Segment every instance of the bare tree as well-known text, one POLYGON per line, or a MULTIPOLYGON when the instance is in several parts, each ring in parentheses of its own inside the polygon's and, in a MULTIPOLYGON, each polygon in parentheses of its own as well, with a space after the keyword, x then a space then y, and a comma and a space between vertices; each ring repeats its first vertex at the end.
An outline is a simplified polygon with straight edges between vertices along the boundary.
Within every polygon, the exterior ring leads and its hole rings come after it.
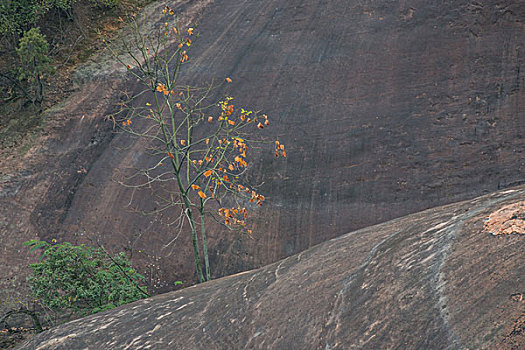
MULTIPOLYGON (((226 96, 215 101, 216 88, 212 82, 203 87, 183 85, 178 83, 180 73, 184 66, 190 62, 189 51, 195 31, 192 27, 183 30, 170 7, 163 9, 164 23, 156 33, 141 33, 139 26, 134 21, 133 40, 120 43, 125 55, 120 55, 114 47, 112 53, 145 88, 142 92, 126 98, 119 113, 111 116, 115 125, 122 131, 148 141, 148 148, 143 150, 154 159, 153 166, 137 170, 131 175, 118 180, 122 185, 136 189, 150 187, 155 183, 170 183, 171 189, 162 194, 156 193, 156 201, 163 203, 158 209, 143 214, 159 213, 173 207, 181 207, 180 228, 183 222, 188 222, 192 241, 196 270, 199 283, 211 279, 205 221, 206 216, 213 216, 228 228, 239 229, 251 234, 247 226, 248 208, 252 205, 261 205, 266 198, 256 191, 253 186, 244 182, 248 165, 247 154, 250 148, 257 144, 270 144, 276 157, 286 157, 285 146, 277 141, 264 140, 260 135, 261 130, 270 124, 268 117, 259 112, 234 106, 232 97, 226 96), (148 101, 145 105, 137 105, 138 96, 146 97, 148 101), (169 22, 175 23, 172 27, 169 22)), ((226 78, 222 84, 232 83, 231 78, 226 78)))

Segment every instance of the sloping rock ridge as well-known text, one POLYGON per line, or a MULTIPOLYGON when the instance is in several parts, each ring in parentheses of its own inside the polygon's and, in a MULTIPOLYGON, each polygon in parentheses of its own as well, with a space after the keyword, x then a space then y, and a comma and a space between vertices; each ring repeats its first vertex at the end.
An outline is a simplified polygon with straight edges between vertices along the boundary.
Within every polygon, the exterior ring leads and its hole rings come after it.
MULTIPOLYGON (((525 202, 525 186, 429 210, 347 234, 265 267, 161 295, 63 325, 40 334, 18 349, 338 349, 523 349, 525 342, 525 266, 524 262, 525 236, 519 233, 496 234, 498 227, 493 221, 489 232, 486 224, 493 214, 509 206, 521 207, 525 202)), ((513 217, 499 222, 502 227, 513 217)), ((525 226, 524 219, 514 226, 525 226)))

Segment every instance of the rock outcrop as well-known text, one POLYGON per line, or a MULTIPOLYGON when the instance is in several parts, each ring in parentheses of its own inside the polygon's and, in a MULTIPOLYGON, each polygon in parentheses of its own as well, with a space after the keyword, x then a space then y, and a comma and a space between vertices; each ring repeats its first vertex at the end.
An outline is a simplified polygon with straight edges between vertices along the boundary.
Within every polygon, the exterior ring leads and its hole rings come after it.
MULTIPOLYGON (((250 0, 236 1, 171 1, 176 13, 198 24, 191 54, 193 63, 185 74, 186 81, 232 78, 231 93, 237 106, 252 106, 270 115, 269 139, 279 138, 289 149, 287 162, 274 161, 272 154, 251 153, 250 179, 268 199, 251 220, 255 224, 253 237, 234 235, 217 226, 210 232, 210 256, 216 277, 266 265, 347 232, 440 205, 467 199, 524 182, 525 123, 522 104, 525 100, 523 68, 525 40, 525 9, 521 0, 449 1, 418 0, 409 2, 354 0, 250 0)), ((173 228, 166 225, 176 213, 152 219, 129 211, 129 202, 148 203, 151 193, 134 193, 112 181, 116 173, 125 167, 147 164, 143 145, 132 141, 125 135, 115 135, 104 115, 113 111, 122 91, 137 92, 136 83, 111 75, 83 72, 78 93, 54 111, 49 111, 42 137, 17 165, 3 159, 0 188, 0 289, 13 294, 21 290, 29 257, 20 243, 31 238, 89 242, 84 238, 100 239, 108 248, 117 251, 132 247, 134 263, 151 278, 151 283, 161 291, 178 279, 189 285, 195 280, 189 237, 183 234, 174 242, 173 228)))
POLYGON ((41 333, 19 349, 348 349, 525 349, 525 236, 521 233, 525 223, 522 216, 516 221, 515 210, 522 212, 525 201, 525 187, 521 186, 468 201, 428 210, 347 234, 265 267, 133 303, 107 312, 71 322, 41 333), (515 230, 506 230, 510 223, 515 230))

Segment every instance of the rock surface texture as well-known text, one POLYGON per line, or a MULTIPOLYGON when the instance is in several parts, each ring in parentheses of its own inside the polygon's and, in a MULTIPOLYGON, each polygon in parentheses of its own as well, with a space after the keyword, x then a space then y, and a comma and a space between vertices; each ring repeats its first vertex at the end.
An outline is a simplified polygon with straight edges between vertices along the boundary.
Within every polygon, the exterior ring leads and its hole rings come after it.
MULTIPOLYGON (((141 301, 101 314, 74 321, 39 334, 19 349, 350 349, 525 349, 525 269, 523 254, 525 247, 525 236, 519 233, 495 234, 499 227, 486 225, 488 217, 505 206, 525 204, 525 186, 485 196, 472 200, 428 210, 347 234, 265 267, 141 301)), ((513 218, 499 220, 501 227, 513 218)), ((523 219, 517 226, 525 227, 523 219)))
MULTIPOLYGON (((198 26, 190 53, 193 63, 183 77, 194 82, 232 77, 231 93, 237 106, 252 106, 270 115, 269 139, 277 138, 287 146, 288 161, 274 160, 272 153, 250 153, 253 162, 248 175, 268 200, 253 214, 254 237, 236 235, 214 226, 209 235, 211 265, 216 277, 266 265, 347 232, 440 205, 473 197, 523 183, 525 170, 525 146, 524 87, 525 7, 522 0, 446 1, 296 0, 172 1, 176 12, 198 26)), ((56 111, 50 111, 41 138, 18 164, 3 161, 0 182, 0 289, 18 293, 30 258, 20 243, 35 236, 62 241, 97 239, 115 252, 132 246, 134 263, 151 279, 151 285, 164 291, 177 279, 189 285, 195 279, 189 235, 182 234, 175 242, 176 231, 166 225, 176 213, 154 218, 131 213, 129 202, 152 205, 150 193, 135 193, 112 181, 120 169, 143 165, 150 161, 144 154, 144 145, 123 135, 115 135, 105 113, 113 111, 121 91, 138 92, 136 84, 106 70, 78 72, 79 92, 56 111)))

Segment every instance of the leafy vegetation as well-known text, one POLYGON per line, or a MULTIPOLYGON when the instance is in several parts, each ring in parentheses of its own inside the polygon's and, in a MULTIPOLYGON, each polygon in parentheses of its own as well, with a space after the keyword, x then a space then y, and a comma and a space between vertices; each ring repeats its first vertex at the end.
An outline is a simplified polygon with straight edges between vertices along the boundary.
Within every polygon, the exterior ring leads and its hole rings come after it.
POLYGON ((26 30, 37 23, 42 14, 41 6, 39 2, 32 0, 5 0, 0 2, 0 37, 9 40, 11 43, 16 42, 17 38, 26 30))
POLYGON ((5 159, 17 158, 32 146, 32 139, 37 136, 45 122, 45 117, 40 113, 64 99, 77 89, 73 79, 72 70, 104 46, 100 41, 100 35, 111 36, 120 28, 126 24, 126 19, 135 15, 142 8, 155 0, 75 0, 71 1, 39 0, 0 0, 0 148, 5 159), (40 33, 47 42, 47 58, 52 70, 46 70, 44 75, 30 75, 24 66, 22 72, 25 76, 20 80, 22 62, 17 51, 20 47, 20 41, 33 28, 40 28, 40 33), (69 18, 63 9, 69 7, 74 18, 69 18), (38 94, 40 85, 37 80, 41 79, 42 95, 38 94), (54 70, 56 74, 48 74, 54 70))
POLYGON ((44 306, 53 310, 69 310, 82 315, 94 313, 116 307, 148 296, 146 289, 140 285, 144 278, 132 268, 130 262, 123 252, 112 257, 102 248, 94 248, 83 245, 76 246, 69 243, 53 244, 44 241, 32 240, 24 243, 33 250, 42 249, 41 261, 30 265, 32 272, 28 280, 33 296, 44 306))
POLYGON ((45 38, 40 32, 40 28, 33 28, 23 34, 25 35, 20 40, 19 46, 16 50, 20 61, 20 66, 18 69, 18 79, 28 83, 28 88, 25 95, 30 99, 33 104, 38 104, 42 103, 44 95, 44 84, 43 80, 48 75, 54 72, 54 68, 51 64, 51 60, 48 55, 48 44, 45 38))
MULTIPOLYGON (((74 4, 83 0, 41 0, 37 1, 33 0, 3 0, 0 4, 0 37, 5 38, 9 38, 12 42, 17 40, 18 36, 38 23, 48 13, 52 11, 56 11, 65 15, 68 19, 73 19, 72 9, 74 4)), ((94 6, 110 8, 118 5, 120 0, 88 0, 94 6)))

